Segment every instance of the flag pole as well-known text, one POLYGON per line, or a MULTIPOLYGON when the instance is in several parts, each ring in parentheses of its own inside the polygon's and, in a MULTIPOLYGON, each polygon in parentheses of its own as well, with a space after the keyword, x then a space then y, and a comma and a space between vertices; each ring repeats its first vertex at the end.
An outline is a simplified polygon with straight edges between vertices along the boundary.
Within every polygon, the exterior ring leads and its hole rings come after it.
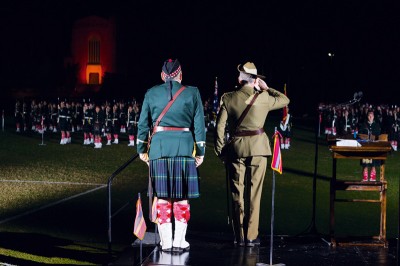
POLYGON ((43 146, 47 145, 45 144, 44 143, 44 118, 42 115, 41 124, 41 134, 42 140, 41 144, 38 145, 43 146))
MULTIPOLYGON (((142 263, 142 240, 140 239, 139 238, 140 242, 140 263, 142 263)), ((141 195, 139 191, 138 195, 138 199, 141 200, 141 195)))
MULTIPOLYGON (((273 247, 274 227, 274 221, 275 193, 275 166, 271 168, 273 173, 272 180, 272 190, 271 211, 271 224, 270 245, 270 263, 265 265, 271 265, 269 266, 275 265, 280 266, 284 266, 286 265, 281 263, 277 264, 273 264, 273 247)), ((277 127, 275 127, 274 140, 274 157, 277 155, 280 157, 279 160, 281 160, 279 135, 280 137, 278 130, 277 132, 277 127), (276 155, 276 151, 279 151, 279 154, 277 154, 276 155)), ((258 263, 257 265, 264 265, 258 263)), ((281 166, 281 161, 280 164, 281 166)))

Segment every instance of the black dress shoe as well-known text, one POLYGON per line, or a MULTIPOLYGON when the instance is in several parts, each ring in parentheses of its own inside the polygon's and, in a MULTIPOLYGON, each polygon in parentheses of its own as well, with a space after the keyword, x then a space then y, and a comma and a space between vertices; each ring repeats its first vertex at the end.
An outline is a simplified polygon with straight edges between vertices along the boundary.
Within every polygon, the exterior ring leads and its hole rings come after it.
POLYGON ((250 247, 259 246, 260 244, 260 240, 261 239, 257 238, 253 240, 247 240, 246 245, 246 246, 250 247))
POLYGON ((234 241, 234 245, 236 246, 243 247, 245 246, 245 242, 242 238, 239 242, 237 242, 236 238, 234 241))

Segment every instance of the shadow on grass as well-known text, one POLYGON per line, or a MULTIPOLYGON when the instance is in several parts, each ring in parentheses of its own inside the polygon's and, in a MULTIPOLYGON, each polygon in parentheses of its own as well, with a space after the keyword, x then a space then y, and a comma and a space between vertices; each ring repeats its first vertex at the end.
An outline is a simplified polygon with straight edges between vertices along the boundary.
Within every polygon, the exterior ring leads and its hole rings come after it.
MULTIPOLYGON (((307 171, 303 171, 298 169, 286 167, 284 168, 285 172, 289 172, 300 176, 309 177, 313 178, 315 174, 307 171)), ((317 174, 316 177, 319 180, 323 181, 330 182, 331 179, 332 178, 324 175, 321 175, 317 174)))
POLYGON ((69 261, 68 264, 85 265, 106 265, 111 258, 108 255, 107 250, 78 244, 70 240, 50 236, 41 234, 32 233, 0 232, 0 262, 4 262, 19 265, 33 265, 54 264, 58 264, 62 261, 69 261))

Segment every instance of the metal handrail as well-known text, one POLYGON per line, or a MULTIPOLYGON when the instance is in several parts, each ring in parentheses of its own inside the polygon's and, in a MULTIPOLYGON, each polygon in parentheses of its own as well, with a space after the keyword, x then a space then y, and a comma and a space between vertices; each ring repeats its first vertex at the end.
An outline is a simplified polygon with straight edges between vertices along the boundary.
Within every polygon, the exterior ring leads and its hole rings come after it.
POLYGON ((112 249, 112 221, 111 198, 111 188, 113 179, 121 172, 131 163, 137 158, 139 157, 139 154, 136 154, 116 170, 108 179, 107 187, 108 197, 108 251, 109 255, 111 255, 112 249))

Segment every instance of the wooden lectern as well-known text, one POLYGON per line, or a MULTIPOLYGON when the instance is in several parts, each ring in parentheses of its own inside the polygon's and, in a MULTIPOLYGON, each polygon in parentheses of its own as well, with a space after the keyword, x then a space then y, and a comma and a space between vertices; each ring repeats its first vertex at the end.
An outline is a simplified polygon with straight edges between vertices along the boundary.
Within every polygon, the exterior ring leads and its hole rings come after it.
POLYGON ((333 162, 332 173, 332 177, 330 185, 330 236, 333 247, 337 245, 376 245, 387 247, 388 245, 386 238, 386 198, 387 182, 385 178, 385 161, 391 149, 391 144, 387 141, 369 141, 361 142, 362 147, 355 147, 337 146, 331 139, 331 145, 329 147, 332 152, 333 162), (380 219, 380 231, 379 236, 372 236, 373 241, 366 242, 362 243, 358 242, 338 242, 335 236, 334 225, 335 227, 335 202, 363 202, 380 203, 381 210, 380 219), (337 160, 340 159, 364 159, 362 158, 381 160, 380 173, 379 180, 375 181, 351 181, 337 180, 336 173, 337 160), (379 200, 373 199, 338 199, 335 192, 339 190, 342 191, 376 191, 380 193, 379 200))

